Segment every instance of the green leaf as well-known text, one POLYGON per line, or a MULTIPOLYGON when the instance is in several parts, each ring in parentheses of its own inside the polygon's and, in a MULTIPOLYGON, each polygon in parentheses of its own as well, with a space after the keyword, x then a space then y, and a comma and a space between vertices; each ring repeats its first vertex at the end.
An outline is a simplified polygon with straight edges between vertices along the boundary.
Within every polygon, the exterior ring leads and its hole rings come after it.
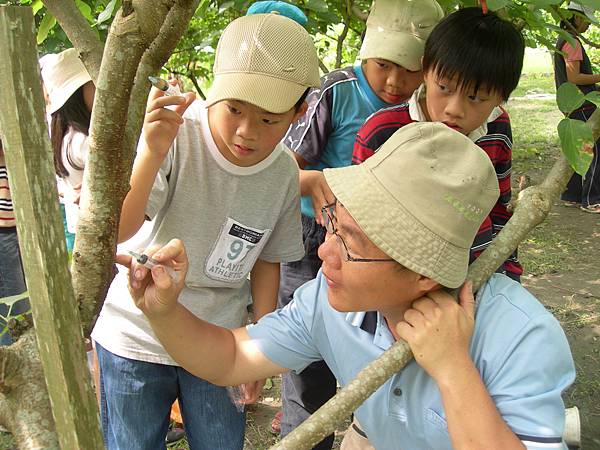
POLYGON ((594 103, 596 106, 600 106, 600 92, 596 91, 593 91, 585 95, 585 99, 590 102, 594 103))
POLYGON ((44 7, 43 2, 40 0, 34 0, 31 4, 33 12, 33 15, 36 15, 38 11, 44 7))
POLYGON ((267 378, 263 387, 264 390, 269 390, 273 388, 273 383, 271 379, 272 378, 267 378))
POLYGON ((593 136, 591 128, 583 121, 568 118, 564 118, 558 125, 558 131, 563 152, 571 166, 580 176, 585 176, 592 160, 592 155, 583 151, 584 144, 593 145, 593 136))
POLYGON ((580 91, 578 87, 572 83, 564 83, 558 88, 556 98, 557 104, 560 110, 565 114, 570 114, 574 110, 582 105, 585 100, 584 94, 580 91))
POLYGON ((96 25, 98 25, 104 22, 112 17, 113 13, 114 10, 117 3, 117 0, 111 0, 107 5, 105 9, 99 14, 96 20, 96 25))
POLYGON ((93 23, 94 19, 92 15, 91 8, 90 6, 81 0, 76 0, 75 3, 79 10, 86 19, 88 22, 93 23))
POLYGON ((12 305, 18 301, 20 300, 27 299, 29 296, 28 291, 25 291, 24 293, 12 296, 11 296, 0 298, 0 303, 8 305, 12 305))
POLYGON ((38 45, 42 44, 46 39, 50 30, 56 25, 56 18, 47 10, 40 23, 36 39, 38 45))
POLYGON ((489 9, 492 11, 495 11, 505 7, 509 2, 509 0, 488 0, 487 4, 489 9))
POLYGON ((317 12, 325 13, 328 12, 328 8, 327 3, 323 0, 309 0, 305 3, 304 7, 310 10, 317 12))

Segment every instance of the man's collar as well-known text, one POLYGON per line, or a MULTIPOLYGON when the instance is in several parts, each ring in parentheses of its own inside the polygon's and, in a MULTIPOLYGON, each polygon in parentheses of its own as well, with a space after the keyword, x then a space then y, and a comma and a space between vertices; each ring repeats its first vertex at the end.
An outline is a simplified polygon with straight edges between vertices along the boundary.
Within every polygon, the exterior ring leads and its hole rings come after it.
MULTIPOLYGON (((409 107, 409 113, 410 117, 413 121, 422 122, 428 121, 427 117, 423 110, 422 111, 420 100, 425 99, 425 84, 422 84, 413 94, 408 101, 409 107)), ((486 122, 469 134, 468 137, 474 142, 486 135, 488 131, 487 124, 497 119, 503 112, 500 107, 495 107, 492 111, 486 122)))
POLYGON ((366 312, 351 312, 346 314, 346 321, 352 326, 359 328, 373 336, 373 344, 379 347, 383 350, 387 350, 395 341, 395 339, 390 331, 384 318, 377 311, 370 311, 366 312))

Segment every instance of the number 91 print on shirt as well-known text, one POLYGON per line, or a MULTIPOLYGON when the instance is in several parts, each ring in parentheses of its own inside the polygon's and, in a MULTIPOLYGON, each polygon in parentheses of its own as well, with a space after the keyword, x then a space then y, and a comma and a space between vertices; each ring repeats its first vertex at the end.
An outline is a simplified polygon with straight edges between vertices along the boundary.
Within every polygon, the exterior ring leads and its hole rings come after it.
POLYGON ((271 232, 269 229, 261 230, 246 226, 228 217, 224 225, 212 251, 206 262, 205 273, 209 278, 220 281, 229 282, 237 282, 246 278, 266 243, 271 232))

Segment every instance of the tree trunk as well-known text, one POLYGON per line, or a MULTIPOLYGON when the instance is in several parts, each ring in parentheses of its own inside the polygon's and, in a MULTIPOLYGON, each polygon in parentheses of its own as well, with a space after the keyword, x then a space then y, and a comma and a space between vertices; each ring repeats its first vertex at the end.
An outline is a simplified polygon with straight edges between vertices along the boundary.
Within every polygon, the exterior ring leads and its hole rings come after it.
POLYGON ((12 414, 7 411, 18 398, 22 408, 40 407, 36 414, 21 414, 12 418, 7 425, 14 431, 17 441, 24 448, 56 448, 55 423, 61 447, 67 449, 103 449, 103 443, 100 431, 98 410, 87 366, 78 311, 70 281, 62 220, 60 216, 51 149, 45 124, 44 104, 39 73, 33 16, 30 7, 0 7, 0 59, 4 62, 0 66, 0 119, 11 191, 14 202, 21 251, 33 313, 41 363, 35 361, 34 336, 28 335, 14 344, 23 351, 16 353, 12 347, 3 351, 4 363, 10 368, 4 372, 4 401, 1 407, 5 418, 12 414), (43 442, 32 447, 30 428, 43 442), (39 380, 43 378, 40 370, 43 365, 48 392, 39 380), (52 404, 53 420, 48 407, 48 393, 52 404))

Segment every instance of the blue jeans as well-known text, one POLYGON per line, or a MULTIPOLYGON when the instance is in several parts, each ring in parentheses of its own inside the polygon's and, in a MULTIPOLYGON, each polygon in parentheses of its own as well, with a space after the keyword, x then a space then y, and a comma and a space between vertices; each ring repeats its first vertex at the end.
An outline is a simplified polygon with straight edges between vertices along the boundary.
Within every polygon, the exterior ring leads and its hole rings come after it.
POLYGON ((105 444, 108 450, 150 450, 165 449, 165 439, 168 429, 171 404, 178 398, 188 442, 191 450, 242 450, 244 442, 245 414, 239 413, 229 398, 225 388, 216 386, 191 374, 180 367, 134 360, 115 355, 96 343, 100 371, 101 417, 105 444))
MULTIPOLYGON (((27 290, 23 272, 16 228, 9 228, 0 231, 0 298, 12 296, 21 294, 27 290)), ((30 308, 28 299, 23 299, 10 306, 0 303, 0 332, 6 331, 0 337, 0 345, 11 345, 12 339, 6 328, 6 318, 26 313, 30 308)))

